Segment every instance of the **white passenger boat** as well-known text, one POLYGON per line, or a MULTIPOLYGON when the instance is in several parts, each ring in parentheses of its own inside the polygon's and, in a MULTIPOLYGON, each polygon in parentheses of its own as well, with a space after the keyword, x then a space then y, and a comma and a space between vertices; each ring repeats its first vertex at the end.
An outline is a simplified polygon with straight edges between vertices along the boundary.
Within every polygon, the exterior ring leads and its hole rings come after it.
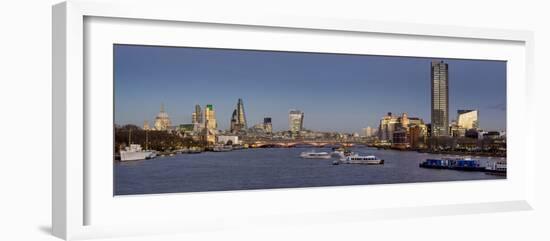
POLYGON ((507 162, 502 160, 498 161, 495 161, 489 164, 485 167, 485 171, 487 174, 500 175, 504 175, 505 177, 507 170, 507 162))
POLYGON ((123 161, 141 160, 153 158, 156 156, 156 152, 143 150, 139 144, 130 144, 130 146, 126 147, 122 150, 120 152, 120 160, 123 161))
POLYGON ((310 159, 329 159, 331 158, 331 154, 327 152, 320 152, 311 151, 307 152, 302 152, 300 155, 300 157, 310 159))
POLYGON ((384 160, 380 159, 373 155, 363 156, 356 154, 348 156, 346 156, 340 158, 340 163, 347 164, 358 164, 377 165, 384 164, 384 160))

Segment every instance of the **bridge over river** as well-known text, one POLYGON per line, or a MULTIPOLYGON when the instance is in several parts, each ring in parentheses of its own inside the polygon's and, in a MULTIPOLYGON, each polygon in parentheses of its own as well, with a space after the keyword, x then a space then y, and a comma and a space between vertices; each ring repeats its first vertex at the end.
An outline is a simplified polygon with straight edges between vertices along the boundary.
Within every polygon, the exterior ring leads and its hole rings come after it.
POLYGON ((282 148, 301 147, 345 147, 362 146, 366 146, 366 142, 354 141, 328 140, 249 140, 247 141, 243 141, 243 144, 247 144, 250 148, 261 148, 278 147, 282 148))

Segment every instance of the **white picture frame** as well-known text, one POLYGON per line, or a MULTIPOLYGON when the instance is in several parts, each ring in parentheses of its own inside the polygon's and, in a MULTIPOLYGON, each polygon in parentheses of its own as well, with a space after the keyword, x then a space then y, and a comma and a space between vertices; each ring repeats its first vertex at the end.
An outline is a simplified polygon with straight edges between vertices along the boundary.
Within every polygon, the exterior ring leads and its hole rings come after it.
MULTIPOLYGON (((229 228, 250 223, 251 218, 257 226, 290 225, 295 222, 338 222, 344 220, 368 220, 375 219, 523 210, 532 210, 534 201, 534 133, 530 126, 519 132, 514 126, 520 125, 531 113, 528 107, 531 102, 533 63, 533 34, 528 31, 490 29, 336 19, 307 18, 259 14, 241 15, 210 15, 205 11, 186 8, 184 3, 168 2, 132 3, 120 1, 102 2, 73 0, 53 6, 53 117, 52 218, 53 234, 63 239, 75 239, 156 233, 187 232, 220 228, 229 228), (480 55, 463 51, 462 57, 500 59, 509 61, 508 98, 509 178, 504 182, 475 182, 383 185, 283 190, 221 192, 201 194, 144 195, 139 197, 117 198, 107 196, 102 188, 113 179, 99 180, 89 173, 90 169, 99 170, 93 173, 108 173, 108 166, 89 162, 93 140, 86 138, 95 130, 90 118, 101 115, 97 111, 113 100, 97 101, 90 89, 98 89, 97 81, 90 83, 86 68, 102 69, 89 56, 91 47, 99 60, 107 58, 101 50, 102 43, 110 44, 114 41, 142 44, 178 45, 178 37, 162 41, 164 24, 180 29, 180 24, 194 24, 197 36, 203 31, 222 26, 224 31, 235 31, 251 29, 250 34, 261 39, 263 35, 278 34, 301 34, 306 42, 312 33, 321 38, 327 34, 336 39, 357 35, 358 39, 368 34, 401 39, 441 42, 441 46, 470 47, 470 41, 487 49, 480 55), (385 200, 364 200, 368 195, 386 197, 392 192, 397 196, 413 196, 423 192, 429 197, 444 187, 459 192, 461 199, 450 195, 445 199, 424 201, 412 198, 410 202, 385 200), (327 207, 323 201, 311 205, 311 200, 324 200, 327 195, 351 199, 352 207, 327 207), (148 39, 143 38, 126 24, 161 32, 148 39), (152 222, 145 221, 138 217, 128 217, 137 209, 149 209, 158 208, 140 213, 152 222), (110 27, 129 31, 123 36, 108 35, 110 27), (482 195, 484 188, 494 188, 496 194, 491 197, 482 195), (280 197, 299 199, 291 206, 280 197), (192 209, 182 207, 174 211, 181 204, 192 205, 192 209), (220 207, 212 208, 218 202, 224 202, 220 207), (97 24, 88 29, 85 24, 97 24), (368 203, 370 207, 363 207, 360 203, 368 203), (513 162, 519 157, 523 158, 521 162, 513 162), (85 41, 96 41, 89 46, 85 41)), ((252 48, 299 50, 307 48, 303 45, 281 46, 246 43, 252 48)), ((416 56, 415 51, 399 52, 401 47, 396 47, 395 52, 379 50, 378 54, 416 56)), ((340 49, 326 45, 336 52, 373 51, 368 49, 340 49)), ((442 50, 432 53, 440 57, 448 57, 452 53, 442 50)), ((212 46, 222 46, 213 41, 212 46)))

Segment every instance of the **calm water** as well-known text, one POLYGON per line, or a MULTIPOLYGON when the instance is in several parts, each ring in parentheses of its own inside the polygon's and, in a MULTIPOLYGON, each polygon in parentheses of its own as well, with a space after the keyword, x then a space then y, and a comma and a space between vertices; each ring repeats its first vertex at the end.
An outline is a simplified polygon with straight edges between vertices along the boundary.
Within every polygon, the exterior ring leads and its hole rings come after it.
MULTIPOLYGON (((171 157, 159 157, 155 159, 114 164, 115 195, 210 191, 262 189, 273 188, 308 187, 376 184, 469 180, 494 179, 501 179, 506 177, 488 175, 483 172, 470 172, 451 170, 440 170, 419 168, 418 164, 427 158, 440 158, 447 155, 437 155, 433 154, 387 150, 379 150, 364 147, 350 149, 361 154, 373 154, 386 161, 384 165, 354 165, 350 164, 332 165, 333 159, 303 159, 299 157, 300 152, 312 150, 311 148, 278 148, 237 150, 230 152, 208 152, 197 154, 184 154, 171 157)), ((328 148, 316 148, 315 151, 332 151, 328 148)), ((476 160, 491 161, 488 157, 475 158, 476 160)))

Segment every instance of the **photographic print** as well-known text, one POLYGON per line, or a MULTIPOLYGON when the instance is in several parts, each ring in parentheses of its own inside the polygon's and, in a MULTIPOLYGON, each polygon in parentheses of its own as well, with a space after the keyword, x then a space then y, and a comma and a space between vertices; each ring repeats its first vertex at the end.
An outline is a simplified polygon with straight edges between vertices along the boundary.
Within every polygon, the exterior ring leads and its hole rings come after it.
POLYGON ((113 48, 114 64, 114 138, 113 155, 114 195, 145 194, 336 186, 506 179, 506 61, 300 52, 114 44, 113 48))

